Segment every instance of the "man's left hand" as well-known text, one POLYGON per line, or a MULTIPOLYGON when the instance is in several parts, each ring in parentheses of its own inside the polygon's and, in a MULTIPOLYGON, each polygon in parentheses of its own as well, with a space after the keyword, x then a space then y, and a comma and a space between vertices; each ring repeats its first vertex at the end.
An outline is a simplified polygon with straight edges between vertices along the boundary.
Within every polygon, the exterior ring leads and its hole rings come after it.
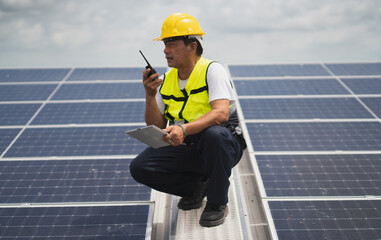
POLYGON ((183 131, 181 127, 176 125, 173 125, 163 130, 166 131, 168 134, 164 136, 163 137, 163 141, 173 146, 177 146, 182 144, 184 140, 184 135, 183 131))

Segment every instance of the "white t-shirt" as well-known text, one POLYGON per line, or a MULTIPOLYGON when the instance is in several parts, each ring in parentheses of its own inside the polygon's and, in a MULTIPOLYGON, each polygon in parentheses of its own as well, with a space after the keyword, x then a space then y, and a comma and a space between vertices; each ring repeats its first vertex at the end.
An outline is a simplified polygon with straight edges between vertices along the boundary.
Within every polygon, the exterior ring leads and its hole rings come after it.
MULTIPOLYGON (((207 81, 208 85, 209 103, 215 100, 224 99, 228 99, 231 106, 235 101, 235 96, 232 89, 229 77, 225 68, 221 64, 217 62, 210 63, 207 73, 207 81)), ((159 90, 156 95, 156 100, 161 114, 164 114, 165 105, 159 90)), ((179 88, 184 89, 186 84, 188 80, 183 80, 179 79, 179 88)))

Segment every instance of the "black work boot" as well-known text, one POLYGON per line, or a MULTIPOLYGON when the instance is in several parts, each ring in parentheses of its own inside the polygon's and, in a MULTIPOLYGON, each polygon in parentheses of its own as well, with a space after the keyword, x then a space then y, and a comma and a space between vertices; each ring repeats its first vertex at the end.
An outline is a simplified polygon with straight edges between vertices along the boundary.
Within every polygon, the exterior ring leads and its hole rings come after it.
POLYGON ((200 218, 199 222, 201 226, 206 227, 214 227, 220 225, 224 223, 225 219, 228 214, 229 210, 227 205, 223 205, 219 206, 208 202, 200 218))
POLYGON ((180 200, 178 204, 178 208, 184 210, 189 210, 201 208, 203 200, 204 199, 206 195, 206 191, 209 180, 209 179, 203 182, 200 182, 196 188, 196 189, 192 196, 185 196, 180 200))

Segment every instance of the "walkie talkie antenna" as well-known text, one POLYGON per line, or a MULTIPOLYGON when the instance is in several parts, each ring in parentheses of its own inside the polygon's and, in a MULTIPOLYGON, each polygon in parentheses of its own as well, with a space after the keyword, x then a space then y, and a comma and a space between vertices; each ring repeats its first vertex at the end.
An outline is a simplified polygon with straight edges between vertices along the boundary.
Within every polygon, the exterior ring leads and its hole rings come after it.
MULTIPOLYGON (((155 69, 152 67, 144 55, 140 49, 139 51, 140 53, 146 62, 147 64, 146 69, 148 69, 149 67, 150 71, 147 76, 150 77, 151 75, 156 73, 155 69)), ((156 79, 155 77, 154 81, 156 79)))

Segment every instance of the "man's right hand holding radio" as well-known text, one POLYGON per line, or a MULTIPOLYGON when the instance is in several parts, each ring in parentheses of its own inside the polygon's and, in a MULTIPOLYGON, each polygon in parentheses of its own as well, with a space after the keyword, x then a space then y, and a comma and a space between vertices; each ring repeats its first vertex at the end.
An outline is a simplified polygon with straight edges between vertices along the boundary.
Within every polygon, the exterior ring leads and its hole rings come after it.
POLYGON ((162 79, 158 79, 159 75, 158 73, 152 74, 149 78, 148 75, 151 69, 147 68, 149 69, 143 70, 143 84, 145 88, 146 94, 147 95, 154 97, 156 95, 158 87, 163 83, 162 79))

